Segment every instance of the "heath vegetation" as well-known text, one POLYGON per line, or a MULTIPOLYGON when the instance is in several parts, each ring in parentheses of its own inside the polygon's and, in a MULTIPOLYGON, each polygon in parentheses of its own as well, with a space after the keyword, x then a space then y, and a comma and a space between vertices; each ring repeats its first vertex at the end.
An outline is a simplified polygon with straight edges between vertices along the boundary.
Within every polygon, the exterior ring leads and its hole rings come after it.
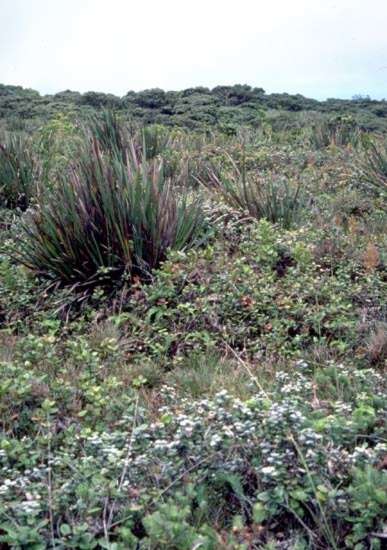
POLYGON ((170 92, 151 90, 118 98, 107 94, 64 92, 43 100, 35 91, 1 85, 0 192, 0 547, 20 549, 237 549, 383 549, 387 536, 387 456, 385 367, 387 358, 386 241, 387 159, 385 103, 368 100, 322 102, 240 86, 170 92))

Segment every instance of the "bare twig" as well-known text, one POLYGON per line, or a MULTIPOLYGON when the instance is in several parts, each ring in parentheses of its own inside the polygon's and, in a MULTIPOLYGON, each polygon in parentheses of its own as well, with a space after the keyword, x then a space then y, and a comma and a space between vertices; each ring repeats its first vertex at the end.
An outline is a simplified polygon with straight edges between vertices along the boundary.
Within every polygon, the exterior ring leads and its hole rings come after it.
MULTIPOLYGON (((124 483, 127 472, 129 465, 129 457, 132 449, 134 438, 134 429, 136 425, 139 400, 139 394, 137 394, 135 405, 132 427, 130 434, 126 456, 124 462, 123 467, 119 481, 118 492, 120 492, 124 483)), ((104 531, 107 542, 109 541, 109 532, 113 526, 113 518, 117 501, 117 497, 111 503, 107 519, 106 520, 107 511, 109 507, 109 501, 108 496, 105 501, 104 512, 104 531)))
POLYGON ((226 347, 234 356, 247 372, 252 380, 256 385, 261 392, 267 397, 269 396, 252 372, 249 366, 235 351, 227 342, 224 342, 224 343, 226 347))

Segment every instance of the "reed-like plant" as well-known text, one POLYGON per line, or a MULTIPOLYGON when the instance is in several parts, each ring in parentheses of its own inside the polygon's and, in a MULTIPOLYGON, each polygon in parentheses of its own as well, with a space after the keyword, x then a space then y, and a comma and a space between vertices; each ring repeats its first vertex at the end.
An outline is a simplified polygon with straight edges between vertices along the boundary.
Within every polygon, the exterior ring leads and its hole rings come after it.
POLYGON ((0 207, 11 209, 19 208, 23 211, 27 209, 32 198, 36 192, 37 170, 37 165, 33 154, 31 145, 28 139, 16 134, 9 134, 0 144, 0 207))
POLYGON ((378 142, 366 135, 364 135, 362 140, 363 150, 363 157, 360 163, 361 177, 366 186, 372 191, 387 197, 387 141, 381 141, 378 142))
POLYGON ((234 208, 244 211, 253 218, 260 219, 264 218, 273 223, 277 223, 286 228, 292 227, 298 219, 302 205, 301 185, 300 181, 295 183, 287 178, 273 174, 260 175, 252 171, 246 171, 244 161, 240 168, 232 158, 228 155, 228 167, 209 165, 207 169, 206 177, 202 177, 200 181, 207 189, 220 195, 227 204, 234 208))
POLYGON ((127 130, 124 125, 113 111, 109 110, 103 110, 100 114, 91 116, 88 120, 85 129, 86 135, 92 140, 97 140, 101 152, 116 156, 124 157, 127 143, 127 130))
POLYGON ((330 120, 322 120, 311 125, 308 134, 308 139, 313 148, 319 149, 331 146, 344 147, 350 145, 357 146, 360 140, 360 129, 354 120, 350 117, 338 117, 330 120))
POLYGON ((158 157, 162 157, 164 161, 164 171, 169 174, 177 170, 176 163, 171 162, 171 157, 177 150, 177 146, 178 141, 171 131, 171 130, 162 125, 154 124, 141 127, 131 127, 120 120, 115 112, 110 110, 103 110, 100 114, 90 117, 84 128, 86 136, 91 140, 96 139, 102 152, 109 155, 121 157, 124 162, 126 162, 126 153, 128 146, 129 140, 147 161, 158 157))
POLYGON ((198 200, 190 201, 187 195, 176 195, 172 182, 164 177, 162 160, 146 161, 132 141, 125 152, 125 163, 120 155, 103 154, 97 140, 93 139, 90 151, 86 151, 74 166, 68 179, 63 179, 47 203, 32 211, 23 223, 23 234, 19 243, 18 259, 40 276, 59 285, 69 285, 87 292, 95 286, 113 287, 136 276, 143 280, 149 280, 151 272, 166 258, 168 249, 182 249, 194 244, 202 228, 203 218, 198 200))
POLYGON ((150 125, 144 127, 141 132, 146 156, 147 159, 151 159, 157 156, 163 155, 167 151, 171 148, 174 140, 172 134, 170 130, 164 126, 156 124, 150 125))

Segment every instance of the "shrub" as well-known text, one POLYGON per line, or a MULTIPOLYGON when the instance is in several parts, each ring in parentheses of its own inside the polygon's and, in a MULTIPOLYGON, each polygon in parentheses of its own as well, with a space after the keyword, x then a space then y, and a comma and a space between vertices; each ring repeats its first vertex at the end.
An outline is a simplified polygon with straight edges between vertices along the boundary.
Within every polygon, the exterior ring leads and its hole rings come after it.
POLYGON ((31 148, 29 140, 18 135, 11 134, 0 145, 0 206, 11 209, 19 208, 22 210, 26 210, 36 190, 36 163, 31 148))
POLYGON ((202 226, 202 215, 198 201, 190 201, 186 195, 177 196, 173 191, 172 182, 164 177, 162 160, 147 162, 136 150, 133 142, 126 152, 127 164, 123 163, 121 158, 114 154, 110 157, 103 154, 98 143, 94 140, 90 151, 83 154, 72 170, 68 180, 64 178, 46 205, 41 203, 25 220, 17 258, 40 276, 61 285, 70 285, 87 290, 98 285, 111 286, 127 277, 137 276, 148 280, 151 271, 165 259, 169 248, 181 249, 194 243, 202 226))
MULTIPOLYGON (((305 228, 286 232, 264 220, 247 225, 244 219, 237 230, 236 221, 233 217, 231 222, 218 221, 216 225, 224 230, 224 244, 217 243, 204 249, 172 254, 157 273, 152 284, 135 293, 125 305, 129 313, 126 334, 133 355, 143 364, 145 357, 186 367, 186 357, 203 352, 229 353, 229 347, 258 362, 273 362, 314 352, 317 345, 335 356, 351 351, 358 353, 359 338, 358 323, 360 312, 359 295, 363 297, 373 316, 384 314, 379 309, 383 294, 378 272, 361 272, 361 265, 343 254, 333 266, 322 250, 315 250, 315 246, 305 234, 305 228), (356 288, 350 283, 356 275, 356 288)), ((200 364, 191 380, 192 386, 200 382, 200 364)), ((338 248, 346 246, 343 239, 336 233, 335 238, 338 248)), ((185 386, 190 373, 186 372, 184 381, 180 375, 179 385, 185 386)), ((207 365, 207 381, 211 379, 210 369, 207 365)))
POLYGON ((309 548, 343 548, 345 540, 350 548, 377 548, 376 535, 383 535, 386 474, 378 470, 385 454, 383 417, 386 405, 382 376, 370 370, 332 364, 321 369, 322 381, 298 371, 311 372, 310 364, 296 362, 292 373, 278 372, 267 392, 253 389, 248 399, 241 400, 224 390, 195 400, 183 398, 171 386, 162 386, 158 393, 158 405, 150 415, 139 400, 140 392, 126 386, 111 373, 111 364, 103 371, 106 355, 100 345, 94 349, 83 340, 75 339, 53 365, 51 352, 60 344, 54 336, 30 337, 21 344, 16 362, 1 363, 0 387, 5 397, 2 402, 3 433, 0 442, 0 541, 15 547, 31 547, 37 541, 44 547, 54 540, 53 546, 68 548, 106 547, 109 539, 121 548, 174 548, 184 550, 192 548, 239 548, 236 542, 226 546, 224 537, 235 537, 252 548, 260 548, 280 528, 286 541, 297 532, 310 538, 309 548), (328 402, 317 399, 322 397, 328 376, 333 386, 328 402), (365 422, 361 410, 373 410, 373 423, 365 422), (343 396, 339 388, 342 380, 347 382, 348 392, 343 396), (90 540, 81 543, 81 530, 90 540))
POLYGON ((72 117, 63 113, 59 113, 40 127, 34 136, 34 145, 38 154, 40 166, 39 180, 41 187, 46 192, 50 190, 54 186, 61 174, 68 170, 70 164, 72 159, 77 157, 79 148, 82 142, 82 136, 80 135, 79 128, 75 123, 72 117))

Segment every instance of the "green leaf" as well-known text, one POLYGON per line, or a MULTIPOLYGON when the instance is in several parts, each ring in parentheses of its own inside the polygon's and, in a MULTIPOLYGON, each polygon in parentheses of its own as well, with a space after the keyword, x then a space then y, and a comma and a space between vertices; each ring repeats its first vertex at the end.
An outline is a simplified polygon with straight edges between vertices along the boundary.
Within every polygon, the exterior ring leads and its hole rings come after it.
POLYGON ((258 502, 254 504, 253 509, 253 518, 254 522, 259 524, 266 520, 268 516, 268 514, 265 508, 264 504, 260 503, 262 502, 258 502))
POLYGON ((71 534, 72 530, 70 526, 67 524, 63 523, 60 527, 60 531, 63 536, 67 536, 71 534))

